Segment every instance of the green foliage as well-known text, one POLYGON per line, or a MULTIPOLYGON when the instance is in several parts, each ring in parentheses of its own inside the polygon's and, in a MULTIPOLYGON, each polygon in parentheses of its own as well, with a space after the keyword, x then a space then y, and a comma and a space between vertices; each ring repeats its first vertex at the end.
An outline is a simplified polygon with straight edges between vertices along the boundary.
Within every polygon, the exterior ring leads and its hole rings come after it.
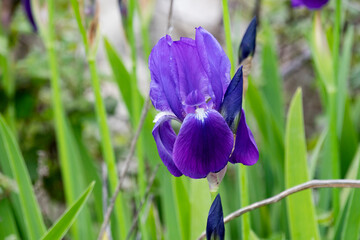
MULTIPOLYGON (((286 189, 305 182, 309 180, 309 177, 307 165, 306 146, 302 108, 302 93, 300 89, 298 89, 291 102, 288 114, 288 118, 286 128, 285 153, 285 181, 286 189)), ((291 196, 286 199, 287 203, 289 223, 290 227, 291 239, 320 239, 315 214, 315 210, 311 192, 311 190, 306 190, 291 196)))
POLYGON ((95 182, 92 182, 89 186, 74 203, 74 204, 67 209, 67 210, 58 220, 45 234, 41 239, 44 240, 62 239, 79 214, 81 210, 84 206, 92 191, 94 187, 95 182))
POLYGON ((30 179, 23 159, 16 141, 8 126, 6 124, 4 119, 0 115, 0 164, 5 173, 16 181, 19 191, 19 196, 13 196, 19 200, 20 214, 18 217, 22 217, 24 220, 26 232, 26 236, 31 239, 38 239, 46 231, 45 226, 40 209, 35 197, 30 179))
MULTIPOLYGON (((158 11, 154 0, 146 1, 122 1, 121 18, 123 29, 125 37, 121 44, 130 50, 117 52, 112 38, 102 37, 103 21, 96 25, 96 11, 84 1, 49 0, 39 10, 37 4, 33 6, 40 33, 32 33, 20 6, 15 10, 9 30, 0 29, 0 114, 0 172, 18 187, 9 187, 0 179, 0 240, 11 236, 20 239, 95 239, 110 197, 119 181, 118 168, 122 168, 122 160, 127 154, 131 139, 139 123, 141 111, 146 99, 138 84, 149 84, 150 74, 143 71, 147 64, 151 48, 156 40, 152 38, 162 32, 156 32, 158 11), (111 96, 111 103, 103 93, 105 83, 115 87, 120 96, 120 103, 111 96), (110 76, 102 72, 99 62, 104 53, 110 67, 110 76), (59 218, 56 208, 67 205, 69 209, 59 218), (128 130, 112 133, 113 124, 128 130), (108 121, 115 116, 117 120, 121 108, 121 123, 108 121), (98 44, 103 52, 97 56, 98 44), (95 38, 90 39, 92 30, 95 38)), ((225 215, 249 204, 272 196, 285 189, 312 179, 344 178, 349 179, 360 178, 359 158, 360 119, 359 74, 360 68, 359 35, 356 10, 339 0, 335 0, 320 11, 292 9, 282 2, 261 2, 261 9, 266 14, 259 19, 257 49, 253 62, 244 104, 248 123, 258 145, 260 153, 259 163, 250 167, 229 164, 225 177, 219 188, 225 215), (304 86, 304 110, 301 91, 297 91, 290 104, 290 96, 298 85, 304 86), (313 65, 296 57, 309 51, 313 65), (321 98, 320 106, 314 103, 313 96, 321 98), (294 66, 290 74, 283 74, 294 66)), ((206 179, 200 180, 173 177, 161 162, 152 135, 153 121, 156 111, 151 107, 144 123, 131 166, 125 177, 124 185, 116 201, 110 224, 112 239, 126 239, 136 212, 140 217, 129 239, 195 239, 204 231, 211 200, 206 179), (144 199, 150 173, 156 164, 161 164, 148 196, 144 199), (139 203, 145 201, 141 210, 139 203)), ((360 227, 359 189, 322 189, 313 193, 309 190, 290 196, 286 200, 250 212, 226 225, 226 239, 359 239, 360 227)), ((245 4, 239 12, 238 4, 222 0, 223 29, 207 29, 217 37, 216 33, 224 33, 222 46, 226 46, 226 52, 231 62, 231 76, 237 68, 233 50, 237 48, 246 24, 252 17, 247 13, 245 4)), ((7 11, 0 0, 1 12, 7 11)), ((182 18, 176 14, 174 21, 182 18)))

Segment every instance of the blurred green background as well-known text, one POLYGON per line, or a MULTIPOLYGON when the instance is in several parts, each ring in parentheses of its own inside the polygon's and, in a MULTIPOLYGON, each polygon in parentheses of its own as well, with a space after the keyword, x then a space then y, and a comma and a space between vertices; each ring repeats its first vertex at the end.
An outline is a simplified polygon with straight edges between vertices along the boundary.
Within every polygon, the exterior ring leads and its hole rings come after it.
MULTIPOLYGON (((2 0, 0 4, 2 24, 0 34, 0 112, 3 120, 0 130, 0 173, 10 181, 19 184, 23 173, 29 175, 32 184, 23 186, 28 189, 32 186, 43 220, 39 220, 39 232, 30 233, 24 212, 20 185, 16 191, 4 181, 0 184, 0 240, 13 235, 17 239, 38 239, 81 194, 91 182, 95 181, 94 190, 65 239, 95 239, 99 232, 107 202, 114 190, 128 153, 131 140, 139 123, 141 111, 149 90, 150 75, 147 66, 147 60, 152 47, 168 30, 169 23, 171 36, 176 40, 181 36, 194 37, 195 27, 202 26, 214 35, 227 51, 225 32, 231 33, 232 55, 236 56, 238 47, 249 22, 255 14, 259 21, 256 50, 245 100, 248 123, 254 134, 260 153, 260 160, 255 166, 247 167, 229 164, 227 173, 220 187, 225 215, 245 205, 271 196, 289 187, 311 179, 360 178, 360 24, 360 3, 355 0, 332 0, 319 12, 292 8, 289 1, 262 0, 252 1, 228 0, 229 16, 223 10, 223 0, 173 1, 173 14, 169 20, 170 0, 156 0, 100 1, 82 0, 32 1, 39 30, 34 32, 19 1, 2 0), (26 165, 26 172, 17 172, 11 161, 22 161, 21 154, 26 165), (223 22, 226 17, 230 18, 231 31, 223 22), (320 35, 326 44, 317 44, 320 35), (297 173, 301 176, 295 180, 290 177, 297 173), (298 87, 303 88, 293 98, 298 87), (301 152, 302 143, 307 148, 301 152)), ((155 111, 152 107, 147 117, 111 220, 112 239, 126 239, 138 210, 140 216, 129 239, 196 239, 205 228, 210 202, 210 197, 206 180, 192 180, 185 177, 174 178, 160 161, 151 133, 155 111), (147 195, 146 188, 153 173, 156 177, 147 195), (139 206, 142 199, 147 200, 139 211, 139 206), (159 170, 154 172, 159 163, 159 170)), ((254 211, 226 225, 226 239, 304 239, 309 236, 319 239, 360 239, 360 204, 356 201, 360 190, 335 190, 323 189, 310 192, 254 211), (301 212, 305 222, 295 218, 294 208, 301 212), (296 235, 295 223, 305 235, 296 235), (314 221, 307 221, 313 215, 314 221)))

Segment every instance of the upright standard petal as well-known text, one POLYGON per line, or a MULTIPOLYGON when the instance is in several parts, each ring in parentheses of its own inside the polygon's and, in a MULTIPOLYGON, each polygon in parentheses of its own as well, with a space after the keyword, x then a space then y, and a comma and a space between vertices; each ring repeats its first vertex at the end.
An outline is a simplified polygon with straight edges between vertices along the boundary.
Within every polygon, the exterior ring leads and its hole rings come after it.
POLYGON ((205 98, 211 97, 209 90, 210 85, 209 80, 203 67, 201 62, 194 40, 189 38, 182 38, 178 41, 174 41, 171 47, 172 54, 176 62, 177 71, 178 75, 178 85, 181 99, 183 104, 190 94, 191 94, 196 90, 200 95, 204 96, 202 102, 205 102, 205 98))
POLYGON ((259 154, 257 146, 252 133, 246 123, 246 120, 244 111, 242 109, 242 112, 236 136, 235 147, 229 161, 232 163, 241 163, 245 165, 251 165, 255 164, 258 160, 259 158, 259 154))
POLYGON ((237 131, 238 126, 241 115, 242 104, 243 90, 243 80, 242 65, 237 71, 234 76, 230 84, 227 89, 225 94, 224 99, 221 105, 220 112, 224 118, 230 128, 233 131, 234 135, 237 131))
POLYGON ((209 211, 207 222, 206 231, 206 235, 208 240, 215 239, 223 240, 225 236, 225 230, 223 216, 223 212, 221 200, 219 193, 214 200, 209 211))
POLYGON ((173 149, 176 138, 176 135, 170 124, 171 119, 175 119, 177 118, 167 115, 161 117, 157 120, 152 132, 154 138, 156 143, 160 158, 171 174, 177 177, 181 176, 182 174, 175 165, 173 161, 173 149))
POLYGON ((153 104, 156 109, 160 111, 170 111, 174 113, 180 120, 184 119, 185 114, 183 109, 177 84, 179 76, 177 69, 177 65, 175 57, 172 52, 171 47, 173 43, 170 36, 165 36, 159 40, 159 41, 154 47, 149 57, 149 67, 151 75, 150 90, 150 97, 153 104))
POLYGON ((192 178, 204 178, 211 172, 218 172, 226 166, 233 147, 234 139, 232 132, 223 118, 216 110, 205 110, 201 108, 198 108, 195 114, 188 114, 184 120, 175 143, 173 152, 174 162, 177 167, 183 174, 192 178))
POLYGON ((257 24, 256 17, 254 17, 250 23, 242 39, 241 43, 239 47, 239 51, 238 56, 239 63, 241 63, 247 58, 250 56, 253 56, 256 48, 256 34, 257 24))
POLYGON ((230 61, 226 55, 226 54, 220 45, 217 41, 211 34, 201 27, 196 29, 195 43, 196 41, 196 47, 203 67, 211 84, 212 100, 214 104, 214 109, 219 110, 224 94, 230 82, 230 70, 231 66, 230 61))

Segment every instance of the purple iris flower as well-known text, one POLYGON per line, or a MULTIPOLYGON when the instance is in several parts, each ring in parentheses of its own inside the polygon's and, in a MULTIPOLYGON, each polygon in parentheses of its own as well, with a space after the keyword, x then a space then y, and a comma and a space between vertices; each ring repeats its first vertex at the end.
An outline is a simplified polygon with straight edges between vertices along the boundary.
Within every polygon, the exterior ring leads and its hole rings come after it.
POLYGON ((320 9, 325 5, 327 4, 329 0, 292 0, 291 2, 293 7, 306 7, 311 10, 316 10, 320 9))
POLYGON ((242 67, 238 71, 230 82, 230 62, 223 49, 213 36, 200 26, 196 31, 195 40, 190 38, 182 38, 178 41, 174 41, 167 35, 159 40, 151 52, 149 59, 149 68, 151 73, 150 94, 151 101, 156 109, 161 112, 154 118, 155 125, 152 132, 155 139, 160 157, 170 173, 177 177, 183 175, 193 178, 204 178, 211 172, 216 173, 223 169, 229 161, 233 163, 241 163, 245 165, 252 165, 257 162, 259 155, 257 147, 252 134, 246 123, 244 111, 242 109, 242 67), (171 125, 171 120, 175 120, 181 123, 179 134, 175 133, 171 125))

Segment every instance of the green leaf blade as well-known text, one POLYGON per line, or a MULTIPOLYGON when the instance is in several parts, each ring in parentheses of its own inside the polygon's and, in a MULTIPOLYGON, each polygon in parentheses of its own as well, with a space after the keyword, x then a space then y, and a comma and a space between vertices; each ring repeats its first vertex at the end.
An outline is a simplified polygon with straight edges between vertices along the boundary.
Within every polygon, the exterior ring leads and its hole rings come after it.
MULTIPOLYGON (((290 104, 286 129, 285 165, 285 183, 286 189, 305 182, 309 180, 309 176, 307 167, 305 135, 302 108, 302 95, 301 90, 298 89, 290 104)), ((315 212, 311 190, 306 190, 291 196, 286 199, 287 205, 291 239, 320 239, 315 216, 315 212)))
POLYGON ((46 230, 39 206, 36 199, 31 183, 30 177, 27 170, 24 160, 20 152, 19 147, 16 142, 14 137, 11 132, 9 128, 6 124, 3 118, 0 115, 0 159, 1 165, 6 164, 10 166, 13 179, 16 181, 19 189, 19 196, 20 204, 22 215, 25 221, 25 227, 28 235, 30 239, 39 239, 46 230), (3 163, 3 161, 7 161, 7 163, 3 163))
POLYGON ((95 183, 96 182, 92 182, 89 186, 73 205, 62 215, 59 219, 48 231, 41 239, 44 240, 48 240, 61 239, 66 233, 70 227, 74 222, 81 210, 84 206, 92 191, 94 187, 95 183))

